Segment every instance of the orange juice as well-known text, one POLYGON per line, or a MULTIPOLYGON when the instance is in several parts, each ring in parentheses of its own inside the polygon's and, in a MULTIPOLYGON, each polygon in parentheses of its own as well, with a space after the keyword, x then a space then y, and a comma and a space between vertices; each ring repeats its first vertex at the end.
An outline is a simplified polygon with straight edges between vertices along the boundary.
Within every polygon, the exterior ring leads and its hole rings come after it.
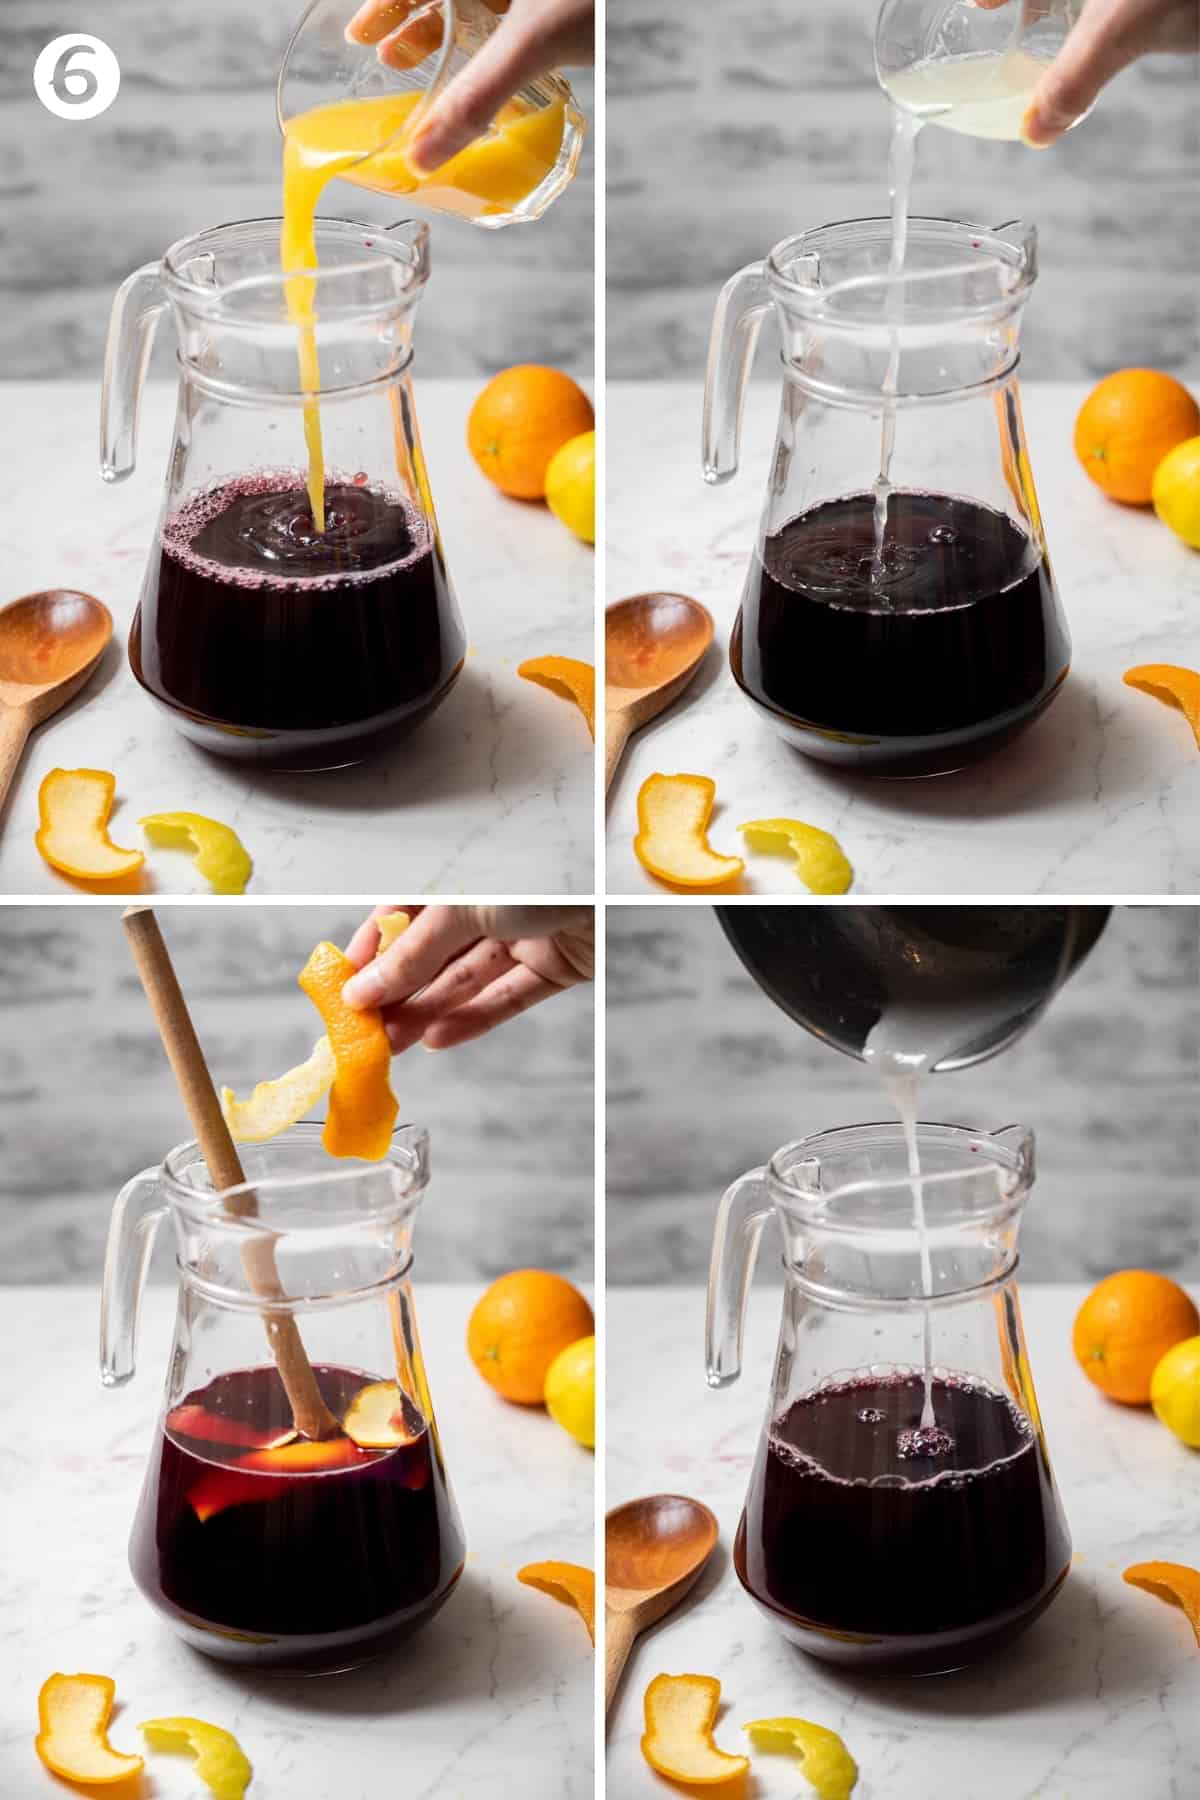
POLYGON ((502 110, 487 133, 437 169, 420 175, 409 166, 405 152, 423 94, 410 92, 333 102, 296 115, 285 124, 281 266, 287 276, 288 309, 297 326, 301 383, 305 393, 304 426, 308 458, 308 493, 317 530, 324 531, 324 462, 318 401, 320 379, 315 329, 313 282, 302 274, 317 267, 314 218, 323 189, 336 177, 390 196, 411 194, 430 209, 476 220, 509 214, 550 175, 561 149, 566 121, 563 101, 537 109, 515 100, 502 110))

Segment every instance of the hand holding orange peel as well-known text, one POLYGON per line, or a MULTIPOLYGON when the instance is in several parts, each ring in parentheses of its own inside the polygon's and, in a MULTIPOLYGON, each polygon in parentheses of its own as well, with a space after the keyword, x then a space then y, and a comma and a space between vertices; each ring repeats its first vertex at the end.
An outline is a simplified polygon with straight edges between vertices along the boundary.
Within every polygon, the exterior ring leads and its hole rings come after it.
POLYGON ((1200 673, 1181 666, 1165 664, 1138 665, 1126 671, 1123 678, 1125 684, 1174 704, 1183 711, 1200 748, 1200 673))
POLYGON ((715 1677, 691 1674, 672 1676, 663 1674, 655 1678, 647 1688, 644 1699, 646 1731, 641 1740, 642 1753, 653 1770, 673 1780, 698 1785, 717 1785, 737 1779, 749 1771, 749 1758, 723 1753, 716 1745, 713 1734, 722 1685, 715 1677))
POLYGON ((858 1769, 840 1736, 825 1727, 795 1717, 778 1717, 750 1722, 744 1726, 756 1748, 800 1754, 802 1771, 822 1800, 849 1800, 858 1778, 858 1769))
POLYGON ((526 1565, 517 1572, 518 1581, 548 1594, 556 1599, 575 1606, 587 1630, 591 1642, 595 1643, 595 1576, 591 1569, 568 1562, 548 1561, 526 1565))
POLYGON ((1124 1581, 1182 1609, 1191 1624, 1198 1645, 1200 1645, 1200 1572, 1186 1565, 1161 1561, 1153 1561, 1129 1566, 1123 1573, 1124 1581))
POLYGON ((47 863, 63 874, 81 880, 114 881, 133 877, 145 864, 143 852, 118 848, 108 834, 107 825, 115 796, 116 780, 111 772, 88 769, 67 770, 56 768, 45 775, 38 792, 39 826, 35 836, 36 848, 47 863))
POLYGON ((330 1156, 379 1161, 388 1153, 398 1108, 389 1080, 391 1050, 380 1013, 376 1010, 360 1010, 349 1007, 342 998, 342 989, 356 969, 338 947, 326 941, 316 946, 298 981, 321 1015, 334 1054, 335 1068, 322 1144, 330 1156))
POLYGON ((196 1755, 195 1774, 210 1790, 217 1800, 242 1800, 252 1778, 252 1768, 237 1739, 229 1731, 196 1718, 183 1716, 157 1719, 140 1724, 139 1728, 150 1747, 170 1751, 190 1750, 196 1755))
POLYGON ((175 811, 149 815, 138 820, 150 841, 171 848, 188 848, 194 853, 196 870, 210 883, 211 891, 219 894, 238 895, 243 894, 252 870, 252 861, 233 828, 206 816, 184 811, 175 811))
POLYGON ((745 838, 748 850, 769 853, 793 853, 797 876, 815 894, 843 894, 849 890, 853 881, 853 870, 836 838, 829 833, 799 820, 777 818, 748 822, 737 827, 745 838))
POLYGON ((633 845, 636 856, 649 873, 678 886, 703 890, 726 884, 744 871, 744 863, 741 858, 721 856, 712 850, 706 835, 715 796, 715 783, 706 776, 687 774, 665 775, 658 773, 649 776, 638 791, 637 806, 639 830, 633 845))
POLYGON ((594 741, 595 689, 595 670, 592 664, 561 656, 544 656, 523 661, 516 670, 519 676, 573 700, 583 715, 591 736, 594 741))
POLYGON ((144 1768, 143 1757, 116 1752, 108 1742, 107 1729, 115 1696, 115 1682, 106 1676, 85 1673, 72 1675, 54 1673, 43 1684, 38 1696, 39 1732, 34 1744, 38 1756, 48 1770, 68 1780, 98 1786, 124 1782, 144 1768))

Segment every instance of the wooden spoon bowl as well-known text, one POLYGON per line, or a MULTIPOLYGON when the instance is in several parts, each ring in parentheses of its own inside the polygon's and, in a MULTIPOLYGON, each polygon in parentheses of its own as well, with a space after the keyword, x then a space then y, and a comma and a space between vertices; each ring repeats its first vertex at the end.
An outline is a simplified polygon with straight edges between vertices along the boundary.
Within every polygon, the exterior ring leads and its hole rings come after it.
POLYGON ((720 1529, 710 1508, 684 1495, 659 1494, 632 1501, 609 1512, 606 1521, 606 1711, 611 1704, 623 1669, 636 1636, 670 1612, 694 1586, 717 1544, 720 1529))
POLYGON ((108 608, 88 593, 65 589, 50 589, 24 596, 0 608, 0 809, 4 803, 25 744, 31 731, 63 707, 89 681, 110 641, 113 627, 108 608))
POLYGON ((606 789, 611 783, 628 737, 675 700, 694 676, 713 639, 714 623, 707 609, 688 595, 654 590, 613 603, 606 611, 605 657, 606 789))

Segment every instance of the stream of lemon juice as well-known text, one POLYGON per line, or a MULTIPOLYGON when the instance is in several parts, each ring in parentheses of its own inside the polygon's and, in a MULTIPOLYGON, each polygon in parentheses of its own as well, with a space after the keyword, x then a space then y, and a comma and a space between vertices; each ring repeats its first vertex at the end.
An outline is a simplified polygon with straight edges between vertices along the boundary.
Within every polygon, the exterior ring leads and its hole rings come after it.
POLYGON ((283 177, 283 218, 280 253, 289 315, 296 327, 307 460, 307 490, 317 532, 325 531, 325 466, 319 403, 320 373, 316 336, 315 283, 309 271, 316 270, 315 212, 324 189, 335 177, 392 197, 411 194, 426 208, 474 220, 510 213, 548 177, 558 157, 565 129, 565 102, 534 108, 515 100, 501 111, 487 133, 434 171, 417 174, 405 157, 415 113, 425 95, 413 91, 332 102, 295 115, 284 126, 283 177))

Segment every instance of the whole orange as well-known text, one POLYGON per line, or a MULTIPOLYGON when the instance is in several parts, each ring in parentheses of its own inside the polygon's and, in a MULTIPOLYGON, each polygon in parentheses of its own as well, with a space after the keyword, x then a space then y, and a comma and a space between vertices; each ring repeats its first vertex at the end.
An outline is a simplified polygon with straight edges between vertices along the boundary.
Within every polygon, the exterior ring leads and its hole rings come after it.
POLYGON ((1074 449, 1087 474, 1111 497, 1127 504, 1147 504, 1151 501, 1153 477, 1160 461, 1175 445, 1200 432, 1200 407, 1186 388, 1177 380, 1161 371, 1127 368, 1104 378, 1089 395, 1077 417, 1074 434, 1074 449))
POLYGON ((1150 1401, 1152 1375, 1157 1363, 1174 1345, 1200 1332, 1200 1315, 1187 1293, 1171 1279, 1142 1269, 1116 1272, 1101 1282, 1085 1300, 1075 1320, 1072 1341, 1075 1356, 1090 1380, 1112 1399, 1128 1404, 1144 1404, 1150 1401))
POLYGON ((470 1357, 486 1381, 507 1400, 522 1404, 543 1404, 546 1374, 561 1350, 594 1332, 593 1312, 587 1301, 570 1282, 552 1273, 538 1270, 516 1270, 497 1279, 477 1303, 468 1322, 467 1346, 470 1357))
POLYGON ((469 414, 467 433, 468 449, 485 475, 506 494, 523 499, 543 499, 547 469, 556 452, 571 439, 594 428, 594 412, 591 401, 575 381, 560 371, 537 365, 517 365, 498 374, 479 394, 469 414))

